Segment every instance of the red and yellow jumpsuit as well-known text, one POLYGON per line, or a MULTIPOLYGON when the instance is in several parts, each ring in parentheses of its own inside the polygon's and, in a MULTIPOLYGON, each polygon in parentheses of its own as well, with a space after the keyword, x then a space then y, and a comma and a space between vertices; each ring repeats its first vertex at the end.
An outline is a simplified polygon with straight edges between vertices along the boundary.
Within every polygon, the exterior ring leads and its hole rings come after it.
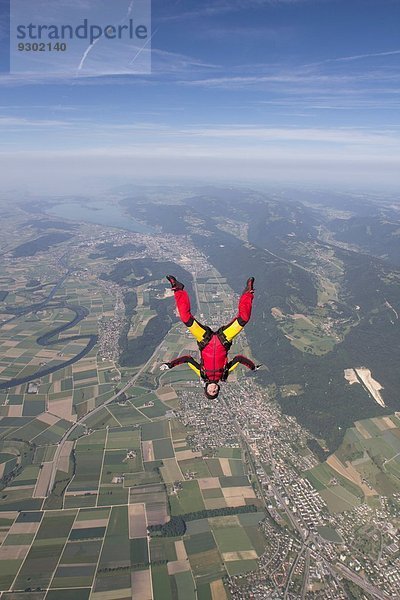
POLYGON ((235 356, 232 360, 228 362, 228 352, 234 339, 242 330, 251 317, 253 297, 253 292, 245 291, 240 297, 237 316, 225 326, 221 327, 215 332, 195 319, 191 312, 190 299, 185 290, 175 290, 174 294, 177 308, 181 319, 195 338, 198 344, 201 355, 201 361, 200 365, 192 356, 181 356, 166 364, 171 368, 186 363, 206 382, 212 382, 225 381, 230 373, 240 364, 254 371, 256 367, 253 361, 242 355, 235 356))

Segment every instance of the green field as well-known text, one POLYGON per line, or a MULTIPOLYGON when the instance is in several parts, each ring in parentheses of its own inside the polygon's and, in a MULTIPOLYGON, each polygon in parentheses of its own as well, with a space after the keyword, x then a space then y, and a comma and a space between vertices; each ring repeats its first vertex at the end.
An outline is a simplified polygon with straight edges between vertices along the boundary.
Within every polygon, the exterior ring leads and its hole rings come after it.
POLYGON ((331 527, 323 526, 317 527, 319 535, 324 539, 330 542, 339 543, 343 543, 343 541, 341 537, 337 532, 336 530, 331 527))
POLYGON ((55 511, 44 515, 34 542, 31 547, 16 580, 15 585, 16 589, 24 589, 31 587, 30 583, 34 577, 36 587, 47 587, 51 581, 52 575, 67 541, 71 528, 76 516, 76 511, 55 511))
POLYGON ((206 459, 199 458, 187 459, 183 460, 179 460, 179 451, 175 451, 175 454, 179 463, 179 465, 183 473, 195 473, 197 478, 210 477, 211 473, 207 465, 206 459))
POLYGON ((226 568, 230 576, 232 576, 247 573, 256 570, 258 566, 257 560, 253 559, 245 560, 231 561, 226 564, 226 568))
POLYGON ((254 549, 252 544, 244 529, 239 526, 233 526, 230 525, 226 526, 213 528, 213 533, 220 552, 228 552, 252 550, 254 549))
MULTIPOLYGON (((192 340, 180 322, 173 317, 173 299, 164 297, 167 286, 163 273, 183 265, 149 257, 154 241, 132 232, 123 232, 124 245, 130 246, 126 265, 123 250, 116 260, 106 255, 121 244, 121 231, 77 223, 71 230, 71 238, 51 252, 7 260, 0 266, 0 285, 8 295, 3 306, 20 307, 44 301, 62 275, 66 275, 48 306, 15 319, 0 331, 0 360, 1 380, 37 372, 38 367, 71 359, 85 347, 87 341, 65 337, 93 334, 99 336, 97 346, 79 361, 40 378, 37 389, 28 394, 26 384, 0 391, 0 464, 4 464, 6 478, 18 464, 19 469, 9 485, 0 491, 0 529, 4 549, 18 558, 0 561, 0 596, 10 600, 87 600, 91 597, 126 600, 135 593, 131 582, 143 572, 150 573, 154 600, 212 600, 210 583, 230 575, 243 574, 257 567, 256 558, 237 559, 234 553, 247 552, 249 556, 260 556, 265 548, 265 538, 258 524, 265 516, 262 512, 189 520, 183 537, 148 537, 148 525, 165 523, 170 517, 204 510, 208 505, 226 504, 222 493, 229 487, 249 486, 243 448, 229 446, 229 439, 215 450, 199 444, 204 457, 191 453, 191 435, 197 433, 195 425, 185 426, 184 393, 202 393, 197 376, 187 367, 161 373, 158 368, 161 361, 193 350, 192 340), (116 345, 121 343, 121 327, 128 326, 128 340, 133 346, 148 324, 154 328, 154 317, 162 314, 165 307, 165 321, 170 328, 147 369, 120 365, 116 345), (88 315, 59 336, 58 343, 44 348, 35 342, 38 337, 71 320, 73 313, 65 304, 87 307, 88 315), (54 490, 48 498, 32 498, 38 487, 47 492, 50 462, 58 455, 54 490), (173 381, 179 397, 165 404, 158 398, 158 386, 173 381), (198 478, 219 477, 218 487, 200 490, 198 478), (77 420, 77 424, 59 458, 59 442, 77 420), (121 268, 122 288, 108 276, 121 268), (102 406, 127 384, 125 393, 102 406), (7 534, 15 521, 17 533, 7 534), (182 420, 167 413, 171 407, 182 420), (7 592, 11 587, 28 592, 7 592)), ((220 314, 227 323, 236 309, 233 291, 212 267, 199 284, 200 307, 205 320, 220 314)), ((3 227, 0 240, 3 251, 43 234, 39 223, 47 230, 50 216, 27 215, 25 210, 13 216, 21 238, 15 242, 3 227)), ((308 475, 332 496, 327 503, 335 507, 359 502, 355 492, 345 481, 330 487, 331 472, 321 469, 308 475)), ((325 351, 317 328, 300 319, 292 323, 299 334, 298 344, 315 343, 314 353, 325 351)), ((396 451, 396 439, 375 434, 368 449, 376 458, 387 446, 396 451)), ((395 460, 387 464, 386 482, 380 481, 381 489, 388 489, 398 465, 395 460)), ((143 344, 135 348, 152 350, 160 343, 143 334, 143 344)), ((326 284, 320 292, 322 298, 333 298, 335 290, 326 284)), ((364 462, 365 476, 383 477, 364 462)), ((234 350, 246 351, 247 341, 242 335, 234 350)))
POLYGON ((159 439, 153 440, 153 446, 155 458, 156 460, 160 460, 165 459, 174 458, 175 456, 171 440, 169 437, 164 439, 159 439))
POLYGON ((96 429, 100 429, 108 427, 106 426, 113 427, 117 427, 120 425, 116 419, 111 413, 108 408, 105 407, 100 410, 94 415, 87 418, 85 422, 89 428, 96 429))
POLYGON ((350 493, 344 488, 340 486, 332 486, 321 491, 320 494, 327 504, 328 508, 331 513, 341 512, 345 511, 350 510, 354 507, 361 504, 360 499, 350 493))
POLYGON ((327 334, 323 328, 324 318, 324 309, 320 309, 309 315, 305 315, 300 318, 294 318, 290 315, 285 315, 277 319, 278 327, 294 347, 302 352, 306 352, 314 355, 321 356, 331 351, 337 343, 335 337, 327 334))
POLYGON ((106 446, 107 450, 124 449, 128 449, 132 448, 136 449, 140 448, 140 434, 139 430, 130 427, 124 428, 110 429, 108 433, 106 446))
POLYGON ((113 507, 111 513, 101 553, 95 580, 94 589, 97 591, 103 591, 117 589, 122 589, 130 586, 130 578, 128 573, 124 568, 130 566, 130 544, 126 534, 128 530, 128 525, 127 506, 122 507, 113 507), (110 577, 110 573, 114 573, 114 578, 110 577), (109 571, 109 569, 118 569, 115 571, 109 571), (118 573, 117 577, 115 573, 118 573))
POLYGON ((207 551, 216 548, 216 544, 213 536, 211 532, 207 531, 203 533, 193 534, 185 538, 185 545, 188 555, 194 554, 207 551))
POLYGON ((323 463, 314 468, 310 471, 305 473, 307 477, 310 472, 324 487, 336 487, 336 484, 332 483, 334 479, 339 483, 341 487, 345 488, 349 493, 358 498, 363 498, 364 496, 363 492, 357 485, 353 483, 348 479, 340 474, 335 470, 325 463, 323 463))
POLYGON ((91 588, 75 588, 71 590, 49 590, 46 596, 49 600, 88 600, 91 592, 91 588))
POLYGON ((226 573, 225 568, 219 553, 217 549, 216 548, 209 550, 189 555, 190 565, 197 584, 201 583, 206 583, 222 578, 226 573))
POLYGON ((182 482, 182 488, 175 494, 170 496, 169 498, 171 509, 171 514, 176 515, 199 511, 205 509, 205 507, 197 480, 193 480, 191 481, 186 481, 182 482))
POLYGON ((157 538, 155 537, 150 539, 150 555, 152 561, 157 562, 165 560, 172 561, 176 561, 177 558, 174 540, 170 538, 157 538))
POLYGON ((209 459, 205 459, 208 469, 212 477, 222 477, 223 473, 221 465, 218 459, 214 458, 207 458, 209 459))
POLYGON ((134 425, 147 422, 148 418, 143 414, 132 406, 128 401, 126 404, 109 404, 107 408, 115 419, 117 423, 124 427, 125 426, 134 425))
POLYGON ((216 452, 216 456, 219 458, 240 459, 242 454, 241 448, 240 448, 219 447, 221 448, 217 448, 216 452))
POLYGON ((141 569, 147 566, 149 560, 148 545, 147 538, 138 538, 130 540, 130 554, 131 568, 136 569, 141 569))
MULTIPOLYGON (((349 463, 357 472, 362 480, 368 483, 373 493, 389 496, 400 490, 400 460, 398 455, 400 451, 400 430, 393 414, 386 421, 377 419, 365 419, 357 423, 358 429, 354 427, 347 430, 342 443, 335 454, 343 464, 349 463)), ((331 512, 341 512, 359 504, 361 499, 367 498, 360 487, 331 468, 327 463, 323 463, 306 472, 305 475, 327 503, 331 512)))
POLYGON ((152 566, 151 572, 152 576, 152 580, 153 592, 154 600, 175 600, 172 595, 171 584, 171 580, 167 568, 166 564, 157 564, 152 566))
POLYGON ((160 469, 161 474, 163 479, 165 483, 171 483, 182 480, 183 478, 181 471, 175 459, 163 459, 163 465, 160 469))
POLYGON ((158 421, 154 422, 148 422, 142 425, 141 430, 142 440, 144 441, 164 439, 169 437, 169 426, 168 421, 158 421))
POLYGON ((106 436, 106 432, 102 430, 80 439, 77 443, 75 448, 76 470, 75 475, 68 489, 69 492, 82 491, 87 490, 96 491, 99 485, 106 436))
POLYGON ((178 573, 173 576, 176 587, 178 600, 196 600, 196 596, 195 592, 194 581, 192 575, 190 571, 178 573))

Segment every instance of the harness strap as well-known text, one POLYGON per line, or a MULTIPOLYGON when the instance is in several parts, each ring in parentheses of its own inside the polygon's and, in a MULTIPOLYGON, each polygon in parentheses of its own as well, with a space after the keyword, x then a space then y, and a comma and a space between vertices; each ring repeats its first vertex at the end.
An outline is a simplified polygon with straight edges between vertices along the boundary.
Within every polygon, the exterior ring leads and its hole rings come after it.
POLYGON ((232 345, 232 341, 229 341, 225 335, 223 326, 216 332, 216 336, 217 335, 219 340, 228 352, 232 345))
POLYGON ((213 335, 213 330, 212 332, 211 328, 207 327, 204 334, 202 339, 198 342, 198 346, 200 350, 200 351, 204 349, 211 340, 211 339, 213 335))

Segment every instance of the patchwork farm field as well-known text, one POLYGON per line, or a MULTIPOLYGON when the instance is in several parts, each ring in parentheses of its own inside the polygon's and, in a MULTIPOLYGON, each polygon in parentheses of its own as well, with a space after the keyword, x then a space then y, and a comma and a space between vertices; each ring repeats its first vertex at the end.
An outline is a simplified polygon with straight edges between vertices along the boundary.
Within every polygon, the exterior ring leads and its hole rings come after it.
POLYGON ((395 415, 381 417, 377 417, 356 422, 354 427, 348 430, 341 445, 336 452, 323 463, 306 472, 305 475, 327 503, 330 513, 342 512, 360 504, 363 500, 384 495, 390 495, 400 490, 400 421, 395 415))
MULTIPOLYGON (((178 492, 174 490, 176 483, 144 481, 141 477, 146 473, 141 450, 142 444, 168 439, 172 448, 172 438, 157 438, 171 431, 169 422, 150 423, 145 429, 130 427, 109 428, 92 432, 74 442, 75 471, 63 495, 63 508, 59 510, 43 510, 41 505, 21 512, 6 510, 2 522, 6 527, 5 539, 0 549, 0 559, 4 567, 0 579, 1 589, 25 590, 34 577, 37 587, 57 592, 75 589, 84 596, 90 587, 95 597, 113 592, 122 597, 135 581, 146 594, 152 584, 155 599, 168 597, 182 599, 195 596, 195 587, 204 586, 204 593, 227 574, 241 573, 255 568, 257 558, 264 550, 263 537, 257 524, 265 517, 263 512, 213 517, 213 508, 206 509, 207 503, 216 498, 224 498, 223 491, 228 490, 240 495, 242 507, 255 496, 246 476, 211 477, 186 481, 181 474, 178 492), (168 523, 171 514, 188 518, 185 534, 172 537, 148 537, 147 526, 168 523), (196 513, 200 517, 193 520, 188 513, 196 513)), ((24 469, 23 485, 34 485, 37 470, 24 469)), ((235 511, 236 502, 229 501, 237 495, 228 494, 222 505, 235 511)), ((168 455, 170 446, 163 444, 168 455)))
MULTIPOLYGON (((20 600, 27 595, 33 600, 106 600, 131 598, 135 600, 227 600, 223 579, 228 575, 253 570, 266 545, 259 523, 265 518, 247 474, 242 448, 221 447, 210 453, 193 449, 190 440, 190 430, 177 418, 178 392, 198 379, 193 372, 180 369, 159 373, 159 364, 173 355, 196 351, 196 345, 180 325, 173 324, 154 355, 142 366, 120 367, 117 350, 124 322, 123 297, 120 287, 106 277, 115 265, 103 254, 93 250, 100 246, 98 225, 77 225, 52 253, 38 251, 19 259, 11 257, 0 270, 1 314, 0 337, 0 595, 11 600, 20 600), (182 529, 167 533, 153 530, 179 521, 182 529)), ((130 344, 143 336, 158 314, 148 303, 163 296, 164 280, 150 280, 137 286, 137 310, 132 316, 126 342, 130 344)), ((205 316, 211 318, 216 309, 228 323, 236 307, 225 303, 226 282, 220 279, 198 285, 205 316)), ((19 242, 29 242, 35 235, 32 227, 19 242)), ((132 273, 126 281, 133 289, 138 280, 132 273)), ((137 256, 134 244, 131 258, 137 256)))

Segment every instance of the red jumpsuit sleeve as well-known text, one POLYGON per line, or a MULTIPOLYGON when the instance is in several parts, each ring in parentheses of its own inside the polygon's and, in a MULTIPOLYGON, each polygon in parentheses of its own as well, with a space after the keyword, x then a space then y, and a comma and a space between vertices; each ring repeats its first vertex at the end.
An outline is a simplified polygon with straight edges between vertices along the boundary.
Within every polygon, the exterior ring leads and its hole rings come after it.
POLYGON ((255 370, 256 366, 254 362, 248 358, 242 355, 237 355, 232 359, 228 365, 228 370, 230 371, 231 370, 239 363, 251 370, 255 370))
POLYGON ((169 368, 173 368, 182 364, 189 363, 196 367, 196 368, 200 369, 200 365, 197 362, 192 356, 188 355, 184 355, 177 358, 167 363, 165 364, 167 364, 169 368))

